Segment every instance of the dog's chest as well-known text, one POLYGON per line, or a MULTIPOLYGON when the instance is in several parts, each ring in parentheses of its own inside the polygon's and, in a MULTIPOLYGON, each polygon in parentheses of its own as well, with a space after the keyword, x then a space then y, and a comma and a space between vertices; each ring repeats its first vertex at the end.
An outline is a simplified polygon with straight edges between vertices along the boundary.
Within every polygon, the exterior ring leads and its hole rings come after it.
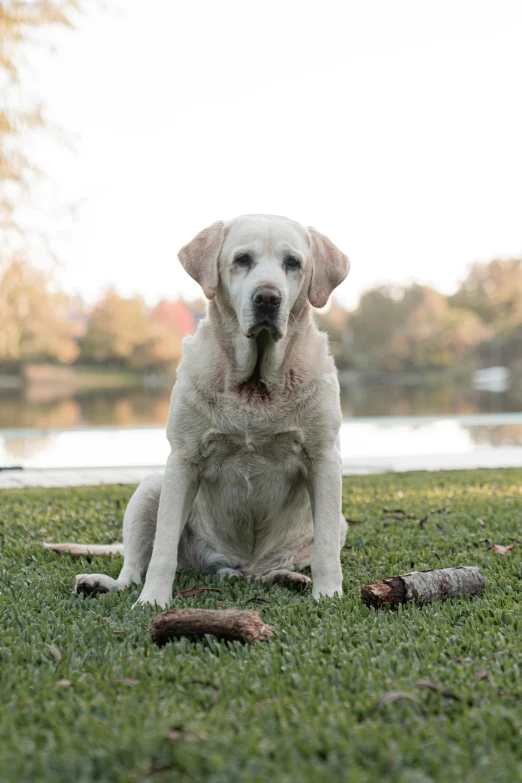
POLYGON ((248 428, 241 432, 223 432, 215 430, 208 431, 202 440, 200 448, 200 464, 203 477, 211 480, 221 478, 226 474, 233 475, 240 475, 248 479, 253 479, 260 475, 266 476, 267 472, 278 471, 289 477, 306 470, 306 452, 304 446, 304 434, 299 428, 277 433, 262 432, 253 428, 248 428))

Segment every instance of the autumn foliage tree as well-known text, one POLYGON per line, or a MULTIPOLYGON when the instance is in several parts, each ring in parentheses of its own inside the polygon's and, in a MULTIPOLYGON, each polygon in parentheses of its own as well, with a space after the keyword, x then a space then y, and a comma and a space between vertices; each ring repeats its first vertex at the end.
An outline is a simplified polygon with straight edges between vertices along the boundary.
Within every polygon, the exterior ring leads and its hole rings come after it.
POLYGON ((93 362, 118 364, 122 366, 131 367, 135 366, 135 357, 140 348, 146 343, 148 332, 148 321, 145 303, 140 297, 126 298, 122 297, 113 289, 109 289, 95 306, 91 313, 87 332, 82 345, 82 359, 93 362))
POLYGON ((22 76, 22 67, 27 47, 36 37, 42 28, 52 26, 70 26, 79 6, 77 0, 3 0, 0 4, 0 229, 2 236, 0 247, 0 263, 8 263, 15 255, 19 256, 27 241, 28 229, 19 223, 19 207, 27 202, 38 173, 29 153, 32 134, 49 129, 43 105, 26 91, 22 76))
POLYGON ((116 365, 136 370, 171 370, 175 368, 181 356, 181 340, 184 335, 193 331, 195 326, 194 317, 188 307, 182 302, 162 302, 150 312, 141 297, 123 298, 113 289, 109 289, 95 306, 90 315, 88 328, 83 342, 81 356, 83 361, 116 365))
MULTIPOLYGON (((345 351, 341 352, 339 364, 360 370, 401 372, 449 367, 466 359, 472 365, 476 347, 491 337, 493 329, 475 312, 470 308, 454 306, 446 297, 430 287, 413 284, 406 288, 377 287, 364 293, 355 311, 346 316, 345 332, 350 335, 344 339, 345 351)), ((327 314, 325 328, 330 331, 327 314)))
POLYGON ((55 287, 51 277, 23 260, 14 259, 6 268, 0 271, 0 363, 16 365, 30 361, 54 361, 62 363, 69 363, 75 360, 79 353, 79 347, 75 338, 74 325, 69 319, 69 297, 55 287))
POLYGON ((454 296, 449 299, 451 304, 471 310, 485 322, 494 325, 497 331, 507 332, 511 329, 522 325, 522 259, 497 260, 484 264, 475 264, 471 267, 467 276, 454 296))

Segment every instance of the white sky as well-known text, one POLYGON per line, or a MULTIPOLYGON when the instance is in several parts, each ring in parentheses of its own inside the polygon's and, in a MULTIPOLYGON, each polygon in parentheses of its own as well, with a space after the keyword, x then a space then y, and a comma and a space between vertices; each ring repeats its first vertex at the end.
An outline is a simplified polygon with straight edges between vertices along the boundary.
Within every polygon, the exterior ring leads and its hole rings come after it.
POLYGON ((162 296, 198 295, 199 291, 176 261, 176 251, 206 224, 243 213, 264 212, 287 215, 328 234, 351 258, 352 272, 339 291, 344 303, 353 304, 364 288, 379 282, 404 283, 414 279, 450 292, 472 261, 522 253, 522 3, 518 0, 242 0, 119 0, 118 13, 112 0, 107 0, 105 9, 88 0, 89 9, 74 32, 54 32, 55 54, 38 51, 30 57, 38 91, 47 104, 49 116, 71 135, 73 150, 42 142, 33 150, 54 183, 41 188, 39 220, 51 231, 63 263, 58 272, 61 283, 91 299, 111 282, 124 294, 142 293, 150 302, 162 296), (65 203, 77 205, 75 220, 58 216, 65 203))

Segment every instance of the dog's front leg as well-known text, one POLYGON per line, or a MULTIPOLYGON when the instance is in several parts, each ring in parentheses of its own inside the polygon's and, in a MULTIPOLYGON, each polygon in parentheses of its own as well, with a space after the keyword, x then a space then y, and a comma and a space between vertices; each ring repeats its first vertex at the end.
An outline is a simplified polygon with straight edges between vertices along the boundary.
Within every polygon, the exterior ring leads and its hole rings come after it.
POLYGON ((157 523, 152 555, 147 572, 144 586, 137 603, 148 603, 162 607, 167 606, 172 597, 172 588, 177 568, 178 546, 183 529, 187 521, 198 490, 199 480, 197 470, 173 450, 167 462, 158 510, 157 523))
POLYGON ((342 471, 339 453, 335 448, 331 453, 318 456, 310 466, 309 477, 309 489, 314 525, 314 550, 311 564, 312 576, 312 596, 317 599, 324 596, 342 595, 342 574, 340 560, 340 525, 342 505, 342 471))

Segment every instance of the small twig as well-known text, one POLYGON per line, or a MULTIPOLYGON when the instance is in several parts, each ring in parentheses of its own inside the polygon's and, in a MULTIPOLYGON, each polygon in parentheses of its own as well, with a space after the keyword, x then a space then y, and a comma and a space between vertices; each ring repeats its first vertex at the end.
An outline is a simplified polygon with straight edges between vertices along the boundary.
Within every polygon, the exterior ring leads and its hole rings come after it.
POLYGON ((208 591, 212 591, 216 592, 221 593, 223 592, 222 588, 213 587, 205 586, 197 586, 182 590, 177 593, 176 598, 184 598, 193 596, 198 595, 204 592, 208 591))
POLYGON ((441 507, 430 511, 421 519, 419 521, 419 525, 421 526, 425 524, 425 523, 432 515, 437 514, 449 514, 450 510, 449 509, 445 507, 441 507))
POLYGON ((416 517, 406 512, 404 509, 399 508, 397 509, 381 509, 386 515, 398 520, 403 519, 410 519, 414 520, 416 517))
POLYGON ((456 694, 451 690, 431 681, 422 680, 415 683, 415 687, 420 687, 428 689, 435 693, 439 693, 444 696, 448 698, 452 699, 456 701, 461 701, 461 697, 456 694))
POLYGON ((245 606, 250 603, 255 603, 259 604, 270 605, 271 602, 265 599, 263 599, 258 597, 254 597, 249 599, 245 602, 245 606))

